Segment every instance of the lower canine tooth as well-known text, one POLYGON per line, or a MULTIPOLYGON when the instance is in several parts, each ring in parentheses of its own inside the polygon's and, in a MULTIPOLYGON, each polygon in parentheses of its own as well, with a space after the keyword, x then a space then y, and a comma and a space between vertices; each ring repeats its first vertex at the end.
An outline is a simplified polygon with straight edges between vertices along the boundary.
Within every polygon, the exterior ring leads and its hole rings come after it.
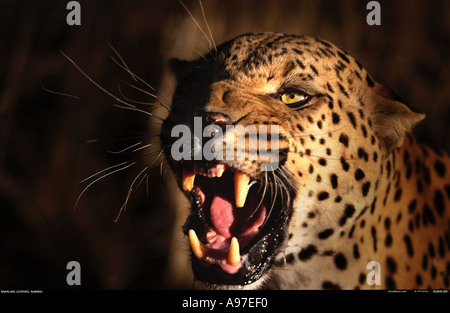
POLYGON ((229 265, 235 266, 239 264, 240 262, 240 256, 239 245, 238 241, 236 237, 233 237, 230 244, 230 248, 227 261, 229 265))
POLYGON ((195 256, 200 260, 204 259, 206 252, 206 248, 199 240, 194 230, 190 228, 189 233, 189 239, 191 248, 195 256))
POLYGON ((194 184, 195 176, 195 169, 193 169, 183 168, 182 186, 184 191, 189 192, 191 192, 192 189, 194 184))
POLYGON ((250 179, 250 177, 246 174, 240 171, 236 171, 234 175, 235 200, 236 207, 240 208, 244 206, 247 197, 248 191, 248 186, 250 179))

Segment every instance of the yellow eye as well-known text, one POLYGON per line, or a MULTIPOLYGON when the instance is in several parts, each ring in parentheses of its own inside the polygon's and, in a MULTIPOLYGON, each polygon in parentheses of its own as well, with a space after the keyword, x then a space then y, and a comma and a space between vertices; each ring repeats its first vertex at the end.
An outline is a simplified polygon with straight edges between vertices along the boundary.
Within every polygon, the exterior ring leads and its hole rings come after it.
POLYGON ((305 95, 293 93, 285 93, 281 95, 281 100, 286 104, 291 104, 303 101, 304 101, 308 98, 305 95))
POLYGON ((303 104, 309 100, 309 97, 306 95, 301 93, 291 92, 287 92, 289 93, 285 93, 281 94, 280 100, 287 105, 292 106, 293 104, 297 104, 298 105, 303 104))

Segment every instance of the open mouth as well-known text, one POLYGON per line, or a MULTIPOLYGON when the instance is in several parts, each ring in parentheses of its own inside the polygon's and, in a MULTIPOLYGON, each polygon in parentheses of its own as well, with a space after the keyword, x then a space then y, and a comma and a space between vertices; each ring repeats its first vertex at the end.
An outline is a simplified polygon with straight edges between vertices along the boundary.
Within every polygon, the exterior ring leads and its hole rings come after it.
POLYGON ((289 198, 286 191, 275 188, 268 180, 263 182, 253 178, 241 171, 226 164, 200 161, 189 161, 183 163, 182 189, 190 195, 192 202, 192 211, 183 227, 184 233, 188 235, 193 257, 192 263, 195 277, 201 281, 213 284, 242 285, 249 284, 258 280, 269 267, 273 258, 279 250, 285 236, 290 204, 286 203, 289 198))

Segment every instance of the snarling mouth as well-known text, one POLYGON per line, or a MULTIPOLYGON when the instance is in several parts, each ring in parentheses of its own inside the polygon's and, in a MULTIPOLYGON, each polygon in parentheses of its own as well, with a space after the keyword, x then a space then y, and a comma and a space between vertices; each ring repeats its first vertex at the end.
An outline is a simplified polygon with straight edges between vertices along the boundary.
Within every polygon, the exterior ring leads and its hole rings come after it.
POLYGON ((290 205, 287 191, 275 188, 271 182, 267 173, 264 180, 255 179, 237 169, 222 163, 217 163, 194 161, 183 162, 182 189, 191 196, 192 204, 192 211, 183 228, 185 234, 189 236, 189 240, 193 256, 192 261, 195 279, 212 284, 241 285, 249 284, 258 280, 269 267, 273 258, 279 250, 285 238, 290 205))

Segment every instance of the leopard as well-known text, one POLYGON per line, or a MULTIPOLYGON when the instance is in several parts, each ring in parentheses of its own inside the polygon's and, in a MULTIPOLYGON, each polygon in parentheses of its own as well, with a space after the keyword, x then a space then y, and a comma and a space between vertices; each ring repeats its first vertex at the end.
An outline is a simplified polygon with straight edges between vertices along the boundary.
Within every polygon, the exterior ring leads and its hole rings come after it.
POLYGON ((182 229, 190 246, 192 269, 199 288, 226 289, 448 289, 450 274, 450 159, 447 153, 434 150, 418 142, 412 130, 425 116, 371 76, 362 65, 342 48, 322 38, 289 34, 265 32, 244 34, 215 47, 200 58, 190 61, 172 59, 169 64, 177 83, 168 117, 163 122, 160 134, 161 147, 179 187, 191 204, 189 215, 182 229), (253 134, 236 126, 255 126, 258 146, 278 155, 275 165, 262 155, 251 154, 253 134), (198 151, 216 148, 222 152, 225 145, 234 151, 245 151, 243 158, 206 157, 198 151), (180 134, 173 130, 181 124, 192 135, 180 145, 180 134), (278 141, 269 140, 275 133, 278 141))

